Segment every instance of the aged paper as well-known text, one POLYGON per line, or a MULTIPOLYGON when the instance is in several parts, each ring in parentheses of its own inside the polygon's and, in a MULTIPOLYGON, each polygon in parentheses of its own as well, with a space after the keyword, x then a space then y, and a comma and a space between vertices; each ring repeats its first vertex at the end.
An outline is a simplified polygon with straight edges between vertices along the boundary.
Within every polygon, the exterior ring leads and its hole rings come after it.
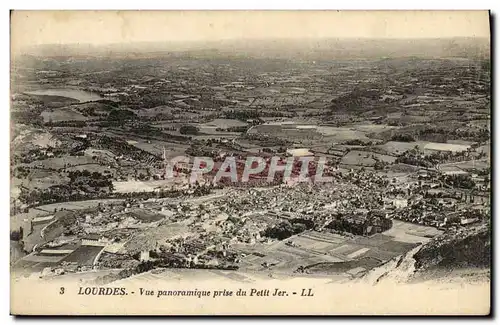
POLYGON ((489 13, 485 11, 12 11, 11 16, 11 204, 10 225, 11 313, 15 315, 489 315, 490 309, 491 232, 490 99, 491 74, 489 13))

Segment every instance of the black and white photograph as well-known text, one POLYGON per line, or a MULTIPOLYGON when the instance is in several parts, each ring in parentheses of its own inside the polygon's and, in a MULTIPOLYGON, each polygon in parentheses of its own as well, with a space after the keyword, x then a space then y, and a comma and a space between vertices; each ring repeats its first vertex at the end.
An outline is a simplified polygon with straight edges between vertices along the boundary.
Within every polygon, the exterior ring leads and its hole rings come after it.
POLYGON ((11 15, 10 109, 10 241, 11 313, 16 315, 109 314, 132 315, 231 314, 390 315, 486 315, 490 314, 491 240, 491 103, 490 12, 481 11, 13 11, 11 15))

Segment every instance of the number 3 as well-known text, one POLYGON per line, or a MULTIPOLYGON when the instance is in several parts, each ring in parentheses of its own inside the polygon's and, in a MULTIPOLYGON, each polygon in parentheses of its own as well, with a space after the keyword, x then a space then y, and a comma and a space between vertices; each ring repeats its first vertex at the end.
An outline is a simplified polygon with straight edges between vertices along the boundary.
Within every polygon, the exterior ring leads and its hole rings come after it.
POLYGON ((66 288, 62 287, 61 286, 59 294, 62 294, 60 295, 64 294, 65 289, 66 288))

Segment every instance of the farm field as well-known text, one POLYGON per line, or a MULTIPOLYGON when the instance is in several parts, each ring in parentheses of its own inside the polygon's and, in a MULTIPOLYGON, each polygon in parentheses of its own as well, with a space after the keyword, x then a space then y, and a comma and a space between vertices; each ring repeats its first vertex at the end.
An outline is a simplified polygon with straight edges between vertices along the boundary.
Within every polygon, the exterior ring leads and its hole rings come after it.
POLYGON ((341 163, 347 165, 370 166, 374 166, 377 160, 384 162, 391 163, 395 162, 396 157, 374 153, 367 151, 363 151, 353 150, 348 153, 341 159, 341 163))
POLYGON ((249 124, 248 123, 240 121, 241 120, 231 119, 215 119, 211 121, 199 125, 202 127, 220 128, 237 127, 246 126, 249 124))
POLYGON ((23 238, 24 242, 24 248, 27 252, 31 252, 35 246, 47 242, 47 240, 41 236, 41 231, 44 227, 48 225, 48 223, 33 225, 32 230, 28 235, 23 238))
POLYGON ((442 164, 440 165, 440 169, 441 169, 448 166, 458 168, 464 171, 477 169, 478 170, 483 170, 490 167, 490 165, 489 161, 485 160, 468 160, 470 161, 466 161, 454 163, 442 164))
POLYGON ((75 156, 65 155, 65 156, 49 158, 42 160, 38 160, 33 162, 29 164, 23 164, 22 166, 33 168, 44 169, 61 169, 67 167, 79 166, 84 165, 94 164, 97 162, 90 156, 85 155, 81 156, 75 156))
POLYGON ((161 214, 151 211, 143 209, 140 210, 138 209, 133 211, 127 212, 124 215, 124 216, 133 218, 141 221, 147 223, 161 220, 165 218, 165 216, 161 214))
POLYGON ((365 133, 377 133, 393 129, 397 129, 399 127, 395 126, 391 126, 382 124, 356 124, 351 126, 351 128, 357 131, 359 131, 365 133))
POLYGON ((442 151, 450 151, 455 152, 466 151, 466 150, 471 147, 469 145, 457 144, 448 143, 444 143, 428 142, 424 147, 424 152, 429 150, 442 151))
POLYGON ((341 273, 356 270, 354 273, 366 271, 392 258, 400 255, 425 242, 429 241, 431 237, 438 235, 442 232, 432 227, 411 224, 393 219, 394 224, 391 230, 368 237, 356 236, 351 238, 331 233, 308 231, 291 237, 283 241, 276 242, 261 250, 259 255, 252 254, 245 257, 242 262, 242 268, 256 271, 268 269, 278 272, 292 272, 301 265, 311 272, 341 273))
POLYGON ((368 139, 365 133, 360 131, 353 128, 341 127, 320 126, 315 130, 319 133, 325 136, 328 136, 328 138, 339 142, 349 140, 360 139, 358 140, 368 139))
POLYGON ((393 227, 389 230, 384 233, 384 235, 391 236, 399 241, 411 243, 426 242, 430 240, 430 238, 434 237, 443 233, 444 232, 433 227, 426 226, 404 222, 399 220, 393 220, 393 227))
POLYGON ((171 158, 182 155, 185 155, 185 150, 190 146, 186 144, 175 143, 166 141, 151 140, 135 139, 136 143, 133 144, 134 146, 157 156, 162 157, 164 148, 165 148, 166 157, 171 158))
POLYGON ((89 208, 96 207, 100 204, 110 204, 119 202, 123 201, 120 199, 97 199, 93 200, 75 201, 68 202, 64 202, 49 204, 30 209, 30 215, 41 214, 53 213, 54 209, 61 210, 62 207, 66 210, 76 210, 85 209, 89 208))
POLYGON ((79 265, 93 265, 93 263, 98 254, 104 249, 104 246, 92 246, 82 245, 70 254, 65 258, 64 258, 63 262, 75 262, 79 265))
POLYGON ((88 117, 70 107, 65 107, 63 108, 56 108, 51 111, 45 111, 41 113, 42 118, 45 123, 51 122, 72 121, 85 121, 89 119, 88 117))
POLYGON ((102 99, 102 97, 95 93, 90 92, 77 89, 72 89, 68 87, 60 88, 40 89, 28 91, 25 92, 26 94, 36 96, 55 96, 69 98, 81 102, 85 102, 94 101, 102 99))
POLYGON ((191 233, 187 227, 183 225, 176 223, 172 223, 150 228, 148 230, 135 234, 122 248, 118 253, 134 254, 141 251, 146 250, 154 249, 157 245, 162 243, 171 238, 188 236, 191 233))
POLYGON ((404 152, 404 151, 411 150, 417 147, 421 150, 423 150, 423 149, 428 142, 419 141, 415 142, 403 142, 393 141, 389 141, 384 144, 375 146, 377 148, 379 148, 386 152, 387 154, 392 155, 398 155, 404 152))
POLYGON ((163 180, 139 181, 129 180, 131 181, 118 181, 112 182, 116 193, 145 192, 157 191, 161 188, 167 188, 172 186, 180 181, 177 177, 176 179, 168 180, 169 179, 163 180))
POLYGON ((85 170, 91 173, 97 172, 102 174, 115 175, 117 174, 116 169, 112 168, 107 167, 109 166, 104 166, 100 164, 94 163, 95 164, 91 164, 79 165, 66 168, 65 170, 69 172, 74 171, 85 171, 85 170))

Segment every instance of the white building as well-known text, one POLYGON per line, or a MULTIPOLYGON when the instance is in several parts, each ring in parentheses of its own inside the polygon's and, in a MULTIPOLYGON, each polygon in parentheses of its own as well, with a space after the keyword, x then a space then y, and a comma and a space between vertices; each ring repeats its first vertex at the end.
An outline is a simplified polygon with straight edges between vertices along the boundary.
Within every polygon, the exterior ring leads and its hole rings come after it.
POLYGON ((314 153, 310 152, 309 149, 305 148, 299 148, 295 149, 287 149, 286 154, 287 152, 287 155, 295 157, 299 157, 314 156, 314 153))
POLYGON ((408 206, 408 201, 407 199, 403 199, 397 198, 392 201, 393 206, 397 208, 403 208, 408 206))

